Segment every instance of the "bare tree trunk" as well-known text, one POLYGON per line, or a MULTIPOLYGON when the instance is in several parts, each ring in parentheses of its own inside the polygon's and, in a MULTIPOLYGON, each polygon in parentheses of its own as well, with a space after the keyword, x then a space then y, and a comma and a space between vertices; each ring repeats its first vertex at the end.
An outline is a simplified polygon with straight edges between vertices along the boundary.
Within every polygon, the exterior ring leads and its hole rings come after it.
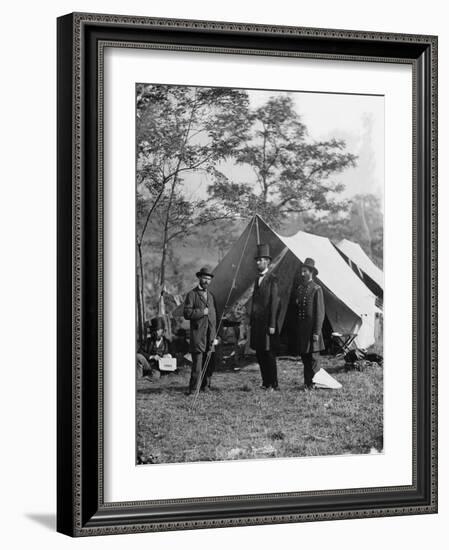
POLYGON ((160 274, 160 288, 162 292, 165 288, 166 270, 166 264, 168 249, 169 241, 168 228, 170 217, 171 208, 174 194, 177 182, 177 176, 175 175, 173 179, 169 200, 165 216, 163 238, 163 243, 161 263, 160 274))
POLYGON ((160 275, 160 288, 161 292, 164 288, 165 282, 165 271, 166 261, 167 255, 168 243, 166 240, 165 232, 164 235, 164 240, 163 245, 161 262, 160 275))
POLYGON ((145 283, 143 265, 142 249, 142 245, 141 241, 137 241, 137 245, 139 264, 139 273, 138 280, 141 280, 137 290, 138 294, 137 298, 140 305, 140 321, 141 325, 139 329, 139 337, 142 343, 144 336, 144 324, 146 319, 145 304, 145 283))
MULTIPOLYGON (((165 216, 163 239, 163 243, 160 276, 160 282, 161 290, 163 290, 165 286, 166 268, 166 261, 169 241, 168 230, 168 224, 169 224, 171 208, 173 200, 175 189, 178 182, 178 175, 182 163, 184 150, 189 138, 191 128, 196 110, 197 104, 196 102, 192 108, 190 115, 190 119, 184 136, 176 167, 173 174, 170 176, 173 178, 170 193, 169 200, 166 211, 165 216)), ((142 233, 142 238, 147 226, 146 224, 142 233)), ((195 97, 197 92, 195 90, 195 97)))
MULTIPOLYGON (((167 207, 165 218, 163 238, 163 243, 160 274, 160 283, 161 291, 165 289, 166 261, 169 241, 168 230, 168 226, 170 218, 170 213, 175 190, 178 180, 179 169, 180 169, 183 157, 183 152, 188 141, 191 128, 195 112, 196 112, 196 101, 192 108, 189 121, 183 140, 179 154, 177 165, 173 175, 173 177, 169 200, 167 207)), ((195 97, 197 93, 195 89, 195 97)))
POLYGON ((140 278, 138 272, 136 275, 136 294, 137 314, 137 318, 138 330, 137 334, 138 340, 139 347, 143 342, 143 329, 142 312, 142 308, 140 296, 140 278))

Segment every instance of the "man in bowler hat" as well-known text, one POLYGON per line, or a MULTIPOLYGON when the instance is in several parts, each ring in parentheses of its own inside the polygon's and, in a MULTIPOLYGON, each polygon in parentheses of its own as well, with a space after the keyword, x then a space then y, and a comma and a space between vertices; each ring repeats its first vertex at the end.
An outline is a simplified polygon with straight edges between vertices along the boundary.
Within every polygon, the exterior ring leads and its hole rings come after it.
POLYGON ((212 292, 207 288, 213 277, 210 268, 203 267, 196 274, 198 281, 198 285, 193 289, 187 293, 184 304, 184 318, 190 321, 190 349, 192 357, 192 366, 189 386, 188 395, 199 389, 203 391, 210 388, 211 378, 214 366, 214 360, 212 354, 218 341, 216 338, 217 324, 217 311, 215 299, 212 292), (202 368, 206 368, 203 378, 201 379, 202 368))
POLYGON ((304 385, 307 390, 316 387, 336 389, 342 386, 319 366, 320 352, 325 349, 322 333, 322 328, 325 316, 325 310, 323 292, 321 286, 314 281, 314 277, 318 274, 318 270, 315 266, 315 261, 311 258, 306 258, 300 269, 299 280, 295 283, 292 294, 296 315, 295 337, 297 345, 297 351, 300 356, 304 366, 304 385))
POLYGON ((258 244, 255 258, 258 274, 254 284, 250 317, 250 345, 256 351, 256 355, 260 368, 262 379, 262 385, 263 389, 278 390, 277 366, 275 353, 279 347, 278 315, 280 303, 277 276, 267 271, 271 261, 270 251, 268 244, 258 244))

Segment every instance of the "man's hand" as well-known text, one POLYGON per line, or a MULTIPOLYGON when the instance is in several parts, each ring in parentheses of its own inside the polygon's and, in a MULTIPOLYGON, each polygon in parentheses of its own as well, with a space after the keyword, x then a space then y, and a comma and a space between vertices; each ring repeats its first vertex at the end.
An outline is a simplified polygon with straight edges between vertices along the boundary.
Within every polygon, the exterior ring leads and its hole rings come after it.
POLYGON ((318 342, 319 340, 319 335, 317 334, 313 334, 313 340, 314 342, 318 342))
POLYGON ((274 335, 275 333, 275 328, 273 327, 269 327, 268 331, 270 335, 274 335))
POLYGON ((213 341, 213 346, 214 346, 218 345, 219 341, 216 337, 213 341))
POLYGON ((208 307, 206 307, 203 312, 205 317, 206 316, 207 316, 209 312, 208 307))

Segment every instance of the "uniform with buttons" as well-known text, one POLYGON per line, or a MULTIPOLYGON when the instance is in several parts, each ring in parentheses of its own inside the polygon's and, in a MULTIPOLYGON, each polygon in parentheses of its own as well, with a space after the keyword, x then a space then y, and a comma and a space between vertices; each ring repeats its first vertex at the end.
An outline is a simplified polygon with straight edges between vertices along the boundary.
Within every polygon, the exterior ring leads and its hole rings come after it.
POLYGON ((296 320, 295 336, 298 354, 317 352, 324 349, 324 341, 322 335, 322 326, 324 321, 325 311, 322 287, 312 280, 305 284, 299 283, 296 287, 293 295, 293 299, 295 304, 296 320), (314 333, 318 335, 318 340, 314 342, 313 337, 314 333))
POLYGON ((292 296, 294 303, 296 316, 295 331, 295 341, 298 355, 300 355, 304 366, 304 381, 305 387, 313 387, 313 377, 320 369, 319 361, 320 359, 320 351, 324 349, 324 342, 322 334, 322 326, 324 321, 325 311, 323 293, 322 288, 313 279, 307 282, 295 284, 292 296))

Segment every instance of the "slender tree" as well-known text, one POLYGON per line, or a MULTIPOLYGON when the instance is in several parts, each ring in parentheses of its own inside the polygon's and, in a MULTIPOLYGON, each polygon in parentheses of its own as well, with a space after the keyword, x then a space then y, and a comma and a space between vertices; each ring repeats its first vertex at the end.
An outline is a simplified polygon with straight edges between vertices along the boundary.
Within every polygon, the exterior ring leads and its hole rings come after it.
POLYGON ((214 220, 222 219, 231 214, 230 210, 225 208, 213 197, 203 200, 186 200, 183 184, 186 174, 214 174, 217 163, 229 159, 244 137, 248 124, 248 98, 244 91, 219 88, 199 88, 180 86, 150 85, 137 85, 137 189, 138 201, 142 206, 141 214, 138 218, 137 246, 139 263, 140 283, 142 289, 140 301, 145 305, 145 276, 143 264, 143 249, 148 231, 151 227, 152 241, 159 241, 161 251, 160 276, 159 283, 162 290, 166 281, 166 266, 170 242, 177 237, 188 235, 196 228, 214 220))

